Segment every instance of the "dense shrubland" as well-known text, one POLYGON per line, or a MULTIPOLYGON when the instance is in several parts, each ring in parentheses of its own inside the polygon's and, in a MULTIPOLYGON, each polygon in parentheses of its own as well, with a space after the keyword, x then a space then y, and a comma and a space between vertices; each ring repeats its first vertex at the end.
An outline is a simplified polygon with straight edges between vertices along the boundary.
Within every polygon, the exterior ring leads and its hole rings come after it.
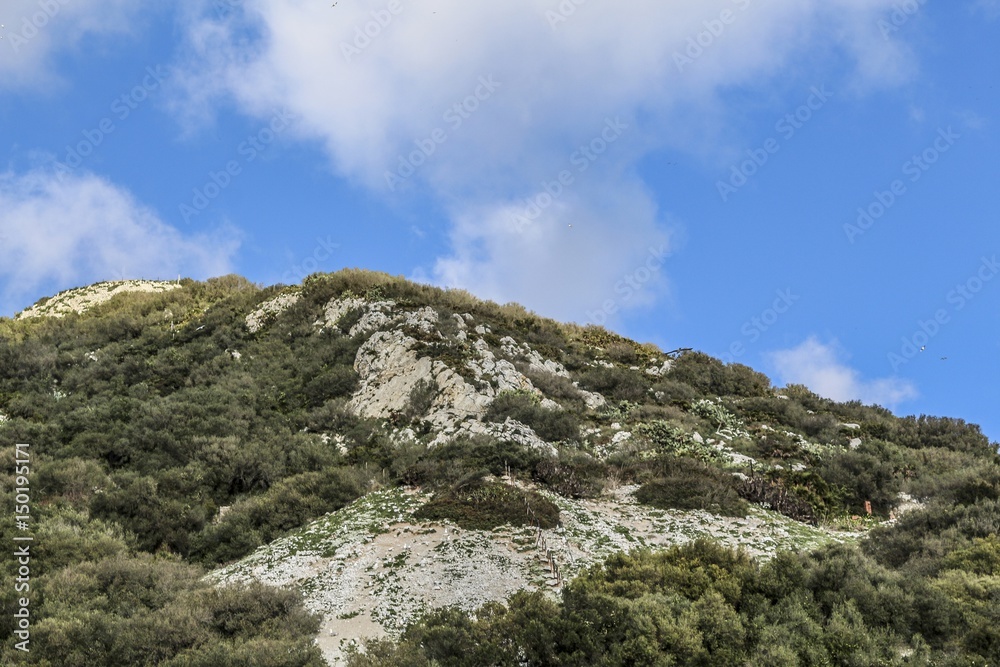
MULTIPOLYGON (((799 520, 833 524, 863 512, 866 500, 881 519, 895 510, 901 491, 929 504, 876 532, 860 546, 782 557, 764 565, 703 542, 666 553, 622 555, 570 585, 558 603, 530 593, 470 616, 450 609, 432 613, 396 643, 379 643, 357 664, 691 664, 856 664, 969 665, 1000 660, 997 617, 1000 472, 995 449, 975 426, 951 419, 894 416, 883 408, 824 400, 800 386, 774 391, 765 375, 697 353, 682 354, 663 375, 645 372, 664 363, 661 352, 596 327, 557 324, 512 304, 498 305, 377 273, 350 270, 305 280, 298 303, 254 334, 243 324, 247 314, 286 288, 261 288, 233 275, 158 294, 123 294, 83 315, 0 323, 0 463, 10 472, 15 441, 32 444, 33 556, 33 664, 316 665, 319 658, 310 641, 317 624, 289 594, 263 588, 212 591, 199 581, 204 569, 232 560, 380 486, 413 485, 434 492, 425 516, 483 528, 522 520, 526 504, 544 526, 558 522, 558 509, 544 494, 593 499, 609 485, 635 484, 640 503, 742 517, 754 504, 769 506, 799 520), (359 419, 345 405, 359 383, 353 360, 364 339, 345 334, 361 315, 348 312, 336 328, 315 328, 329 299, 343 294, 438 310, 443 330, 465 312, 490 328, 483 338, 495 349, 507 335, 565 366, 570 377, 519 367, 560 410, 547 409, 531 392, 505 392, 488 408, 490 421, 519 420, 558 448, 557 457, 488 436, 463 437, 432 447, 433 433, 421 418, 437 394, 433 386, 417 386, 407 409, 389 420, 359 419), (708 438, 759 462, 754 468, 733 464, 708 438), (607 406, 587 411, 576 386, 605 395, 607 406), (402 427, 412 428, 417 440, 399 439, 402 427), (631 438, 611 443, 616 432, 629 432, 631 438)), ((427 354, 461 366, 467 348, 428 340, 427 354)), ((0 623, 5 642, 0 662, 13 664, 10 615, 0 623)), ((5 480, 0 501, 12 507, 12 490, 5 480)), ((12 526, 2 525, 0 539, 11 545, 12 526)), ((8 581, 15 565, 0 558, 8 581)))
POLYGON ((701 540, 663 552, 642 551, 613 557, 570 583, 555 602, 538 593, 518 593, 505 604, 490 604, 471 615, 454 609, 435 610, 410 627, 398 641, 373 641, 349 662, 354 667, 392 665, 422 666, 509 665, 666 665, 863 666, 890 665, 960 667, 997 664, 1000 659, 1000 545, 995 534, 977 538, 975 530, 965 524, 954 533, 948 555, 893 567, 866 553, 882 539, 901 540, 914 537, 911 525, 895 526, 866 541, 863 547, 835 545, 810 554, 783 553, 767 563, 757 563, 741 553, 701 540))

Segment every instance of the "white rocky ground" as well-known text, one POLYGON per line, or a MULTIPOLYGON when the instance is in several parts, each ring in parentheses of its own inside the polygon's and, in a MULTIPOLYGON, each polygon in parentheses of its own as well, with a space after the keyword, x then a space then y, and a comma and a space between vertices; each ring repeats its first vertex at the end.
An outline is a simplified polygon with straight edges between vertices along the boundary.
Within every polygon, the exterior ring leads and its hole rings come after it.
POLYGON ((163 292, 179 288, 179 284, 174 282, 143 280, 123 280, 98 283, 90 286, 66 290, 17 314, 14 319, 23 319, 42 316, 63 317, 70 313, 80 314, 93 307, 109 300, 120 293, 131 292, 163 292))
POLYGON ((616 551, 680 544, 698 537, 709 537, 766 559, 780 548, 811 548, 833 540, 851 538, 808 526, 757 508, 745 519, 720 517, 702 511, 688 512, 658 510, 637 504, 632 495, 636 487, 620 487, 599 500, 575 501, 547 494, 561 508, 561 527, 536 533, 534 528, 503 527, 492 531, 466 531, 449 524, 416 521, 411 514, 429 497, 420 491, 395 489, 375 492, 210 575, 218 583, 255 580, 301 589, 310 609, 323 615, 323 625, 317 641, 331 665, 341 664, 344 647, 363 638, 395 634, 426 610, 455 604, 470 611, 491 600, 502 601, 519 589, 542 589, 556 595, 562 582, 616 551))

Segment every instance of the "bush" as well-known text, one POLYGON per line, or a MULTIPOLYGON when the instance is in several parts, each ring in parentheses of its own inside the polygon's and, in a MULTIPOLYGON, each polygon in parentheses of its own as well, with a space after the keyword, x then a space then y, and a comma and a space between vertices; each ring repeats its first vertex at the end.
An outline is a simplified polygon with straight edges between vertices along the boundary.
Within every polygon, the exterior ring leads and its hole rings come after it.
POLYGON ((691 403, 699 397, 699 392, 686 383, 671 379, 664 379, 653 385, 652 389, 657 401, 664 404, 687 408, 691 403))
POLYGON ((537 395, 525 392, 508 392, 500 393, 489 406, 485 416, 486 421, 502 423, 509 417, 530 427, 542 439, 551 442, 575 439, 579 437, 579 421, 576 415, 567 411, 551 410, 541 406, 537 395))
POLYGON ((780 479, 768 479, 755 475, 754 477, 742 480, 737 485, 737 489, 740 496, 752 503, 764 506, 796 520, 815 525, 818 521, 814 509, 810 504, 788 489, 780 479))
POLYGON ((584 408, 584 402, 578 389, 569 378, 545 371, 534 370, 523 364, 519 364, 518 368, 542 394, 549 398, 559 401, 568 402, 575 408, 580 409, 584 408))
POLYGON ((719 452, 713 448, 698 442, 680 428, 669 422, 658 420, 653 422, 641 424, 636 428, 636 432, 649 439, 653 444, 658 453, 681 457, 688 457, 705 461, 716 460, 719 456, 719 452))
MULTIPOLYGON (((209 587, 199 569, 167 558, 145 556, 135 557, 119 556, 67 567, 39 581, 33 616, 31 643, 32 664, 83 667, 94 665, 195 665, 231 666, 252 664, 261 667, 322 667, 322 656, 312 640, 319 628, 319 617, 306 612, 297 593, 261 585, 209 587), (280 653, 262 649, 270 641, 282 643, 280 653)), ((0 650, 0 662, 11 665, 23 663, 10 640, 0 650)))
POLYGON ((802 454, 802 449, 800 441, 781 432, 771 431, 754 440, 754 450, 758 458, 771 459, 787 459, 794 458, 802 454))
POLYGON ((430 521, 450 520, 462 528, 473 530, 490 530, 506 524, 513 526, 536 525, 546 529, 557 527, 559 520, 559 510, 557 506, 536 492, 524 491, 515 486, 495 481, 486 481, 475 475, 473 478, 457 485, 448 491, 438 494, 414 513, 415 518, 430 521))
POLYGON ((726 396, 761 397, 771 395, 771 382, 766 376, 740 364, 725 365, 720 361, 701 352, 690 352, 682 355, 674 361, 666 377, 667 379, 688 384, 704 396, 726 396))
POLYGON ((284 533, 324 514, 341 508, 362 495, 365 487, 365 473, 349 468, 332 468, 321 471, 305 473, 286 478, 262 494, 236 503, 223 518, 207 527, 193 542, 192 557, 207 564, 218 564, 244 556, 260 544, 269 542, 284 533))
POLYGON ((538 463, 534 472, 534 479, 545 485, 562 496, 572 498, 594 498, 600 495, 604 487, 607 470, 604 464, 590 456, 579 452, 563 452, 558 459, 547 458, 538 463))
POLYGON ((401 481, 406 484, 436 488, 449 488, 470 474, 481 471, 500 477, 508 471, 512 473, 531 473, 545 457, 538 451, 510 441, 500 441, 488 436, 460 437, 432 448, 420 443, 402 446, 395 452, 391 468, 401 481))
POLYGON ((638 345, 629 341, 611 342, 604 350, 606 355, 610 360, 626 366, 633 366, 640 363, 641 357, 638 349, 638 345))
POLYGON ((407 404, 402 413, 399 420, 401 424, 408 424, 425 416, 429 410, 434 400, 440 392, 437 385, 432 379, 424 378, 418 381, 410 392, 407 404))
POLYGON ((655 481, 644 484, 636 493, 636 499, 641 503, 663 509, 694 510, 706 510, 723 516, 745 517, 749 509, 748 504, 737 493, 732 476, 693 459, 680 458, 663 462, 661 477, 655 481))
POLYGON ((619 401, 629 401, 639 403, 648 401, 651 386, 649 380, 640 372, 615 367, 611 368, 599 366, 586 370, 580 377, 579 382, 580 386, 590 391, 597 392, 612 400, 619 401))
POLYGON ((863 514, 865 501, 870 501, 875 512, 885 516, 894 507, 901 484, 890 463, 863 451, 839 451, 834 455, 823 460, 817 468, 819 475, 831 486, 841 489, 845 506, 851 514, 863 514))

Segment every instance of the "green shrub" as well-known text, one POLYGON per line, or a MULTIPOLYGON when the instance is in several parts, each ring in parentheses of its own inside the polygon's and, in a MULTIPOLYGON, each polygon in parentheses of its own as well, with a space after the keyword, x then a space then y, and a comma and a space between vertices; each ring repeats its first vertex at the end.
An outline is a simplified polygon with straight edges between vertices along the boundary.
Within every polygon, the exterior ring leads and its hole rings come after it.
POLYGON ((695 400, 699 397, 699 392, 688 384, 672 379, 668 377, 657 382, 652 388, 657 401, 664 404, 687 408, 695 400))
POLYGON ((485 417, 487 421, 502 423, 509 417, 530 427, 542 439, 551 442, 575 439, 579 437, 579 418, 574 414, 567 411, 547 409, 541 406, 537 395, 531 393, 518 391, 507 391, 499 394, 492 402, 487 410, 485 417))
MULTIPOLYGON (((31 664, 85 667, 92 665, 179 665, 230 666, 253 664, 262 667, 322 667, 322 656, 312 640, 319 629, 319 618, 305 610, 297 593, 258 584, 212 587, 202 579, 204 571, 169 558, 154 558, 148 555, 136 557, 119 556, 70 566, 31 584, 37 595, 32 599, 31 664), (280 652, 268 651, 268 642, 281 643, 280 652)), ((9 640, 0 650, 0 662, 11 665, 24 663, 9 640)))
POLYGON ((473 478, 445 492, 438 494, 414 513, 415 518, 430 521, 450 520, 462 528, 473 530, 489 530, 507 524, 514 526, 535 525, 545 528, 555 528, 559 523, 559 510, 557 506, 536 492, 525 491, 515 486, 496 481, 486 481, 481 478, 473 478))
POLYGON ((773 478, 769 479, 756 475, 739 482, 736 486, 738 492, 741 497, 752 503, 760 505, 767 509, 771 509, 796 520, 811 524, 818 523, 815 511, 812 505, 798 496, 794 491, 789 490, 780 478, 773 478))
POLYGON ((641 403, 646 402, 650 397, 651 383, 643 373, 617 367, 610 368, 603 366, 597 366, 587 370, 580 375, 579 382, 580 386, 590 391, 600 393, 611 400, 641 403))
POLYGON ((418 381, 410 392, 407 404, 399 417, 399 422, 403 424, 408 424, 423 417, 429 410, 434 400, 439 393, 439 389, 437 385, 433 380, 427 378, 423 378, 418 381))
POLYGON ((637 345, 630 341, 612 342, 604 348, 604 352, 610 360, 626 366, 633 366, 638 364, 643 360, 637 345))
POLYGON ((653 422, 641 424, 636 428, 636 432, 650 440, 658 453, 681 457, 689 457, 705 461, 711 461, 719 458, 718 450, 697 441, 690 435, 677 426, 669 422, 658 420, 653 422))
POLYGON ((500 440, 487 436, 457 437, 444 444, 431 447, 418 443, 401 446, 394 454, 394 459, 390 467, 399 480, 406 484, 440 489, 450 487, 469 475, 478 471, 484 471, 498 477, 505 475, 508 470, 513 474, 524 473, 531 474, 545 457, 538 451, 513 442, 500 440))
POLYGON ((754 451, 758 458, 769 459, 788 459, 798 457, 803 453, 800 441, 782 432, 770 431, 754 440, 754 451))
POLYGON ((981 576, 1000 576, 1000 537, 996 534, 992 534, 984 538, 974 538, 969 546, 954 550, 946 556, 942 563, 942 569, 946 570, 953 569, 981 576))
POLYGON ((284 533, 324 514, 341 508, 362 495, 366 485, 366 475, 358 470, 337 467, 317 472, 304 473, 286 478, 272 487, 264 494, 235 503, 226 515, 206 528, 193 542, 192 557, 207 564, 219 564, 244 556, 262 543, 270 542, 284 533))
POLYGON ((884 516, 892 509, 897 501, 897 495, 901 487, 901 482, 890 463, 866 452, 845 450, 824 458, 817 468, 817 472, 828 484, 841 490, 842 498, 847 510, 852 514, 860 514, 864 512, 865 501, 870 501, 875 512, 884 516))
POLYGON ((546 458, 539 462, 534 471, 534 478, 561 496, 572 498, 594 498, 600 495, 605 485, 607 469, 604 464, 590 456, 579 452, 569 452, 563 451, 558 458, 546 458))
POLYGON ((517 368, 531 381, 532 385, 540 391, 547 397, 565 403, 569 403, 575 410, 584 408, 584 402, 577 387, 573 385, 572 381, 568 378, 545 371, 534 370, 520 363, 517 368))
POLYGON ((726 396, 759 397, 771 395, 771 382, 766 376, 740 364, 725 365, 719 360, 700 352, 690 352, 682 355, 674 361, 665 379, 688 384, 704 396, 726 396))
POLYGON ((722 405, 720 401, 714 401, 702 399, 692 402, 690 407, 691 412, 711 422, 717 429, 722 430, 735 431, 742 428, 743 422, 740 420, 722 405))
POLYGON ((663 509, 694 510, 705 510, 725 516, 746 517, 749 507, 736 491, 733 477, 715 468, 695 460, 686 458, 663 461, 660 479, 644 484, 636 493, 636 499, 641 503, 663 509))

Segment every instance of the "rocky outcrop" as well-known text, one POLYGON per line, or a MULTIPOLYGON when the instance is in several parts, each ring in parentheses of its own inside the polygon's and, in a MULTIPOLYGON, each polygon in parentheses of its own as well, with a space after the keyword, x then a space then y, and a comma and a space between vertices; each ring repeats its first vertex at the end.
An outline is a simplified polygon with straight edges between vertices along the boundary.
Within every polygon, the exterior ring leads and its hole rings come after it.
MULTIPOLYGON (((442 443, 460 435, 487 434, 519 443, 552 454, 555 448, 542 440, 526 425, 509 420, 501 425, 482 422, 490 403, 504 391, 523 391, 537 393, 543 408, 562 410, 559 404, 543 396, 513 363, 513 359, 524 360, 531 368, 568 377, 563 365, 544 358, 526 345, 519 345, 510 337, 502 339, 500 350, 494 351, 483 337, 478 337, 469 345, 469 315, 454 315, 458 332, 449 342, 438 328, 439 314, 430 307, 401 312, 392 301, 370 302, 356 297, 331 300, 325 309, 324 318, 316 325, 338 327, 348 313, 358 313, 358 318, 347 333, 353 336, 368 334, 368 339, 359 347, 354 366, 360 377, 360 386, 347 406, 362 417, 387 419, 411 409, 411 397, 418 388, 430 382, 435 394, 422 418, 438 433, 432 444, 442 443), (427 339, 453 345, 467 356, 462 368, 456 368, 441 360, 421 353, 427 339)), ((489 335, 488 327, 480 325, 471 330, 480 336, 489 335)))
POLYGON ((256 333, 262 329, 282 313, 297 303, 301 299, 301 294, 297 292, 289 292, 277 296, 263 303, 246 317, 245 322, 247 328, 250 333, 256 333))
POLYGON ((661 364, 663 365, 649 367, 645 371, 647 374, 655 377, 662 377, 666 375, 672 367, 673 361, 668 359, 661 364))
POLYGON ((436 430, 453 431, 460 421, 481 418, 493 397, 479 392, 462 377, 442 361, 418 356, 415 350, 418 341, 399 330, 375 332, 359 349, 354 368, 360 374, 361 386, 347 405, 357 414, 364 417, 389 418, 407 409, 413 392, 422 380, 431 381, 438 391, 425 417, 436 430))
POLYGON ((124 280, 99 283, 85 287, 67 290, 47 299, 41 301, 17 314, 14 319, 23 319, 46 316, 60 318, 72 313, 80 314, 111 299, 119 294, 131 292, 143 292, 152 293, 169 291, 181 287, 178 283, 173 282, 146 280, 124 280))

